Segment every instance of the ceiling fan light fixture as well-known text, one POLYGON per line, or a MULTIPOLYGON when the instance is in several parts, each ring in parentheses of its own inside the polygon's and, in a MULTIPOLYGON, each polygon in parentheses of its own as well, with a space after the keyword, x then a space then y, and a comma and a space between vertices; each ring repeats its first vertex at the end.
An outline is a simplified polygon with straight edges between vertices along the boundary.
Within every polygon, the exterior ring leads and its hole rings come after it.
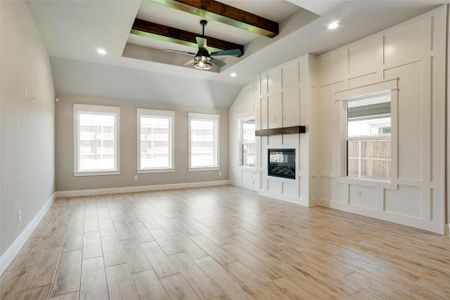
POLYGON ((207 56, 195 56, 194 59, 194 68, 202 70, 208 70, 212 68, 211 57, 207 56))

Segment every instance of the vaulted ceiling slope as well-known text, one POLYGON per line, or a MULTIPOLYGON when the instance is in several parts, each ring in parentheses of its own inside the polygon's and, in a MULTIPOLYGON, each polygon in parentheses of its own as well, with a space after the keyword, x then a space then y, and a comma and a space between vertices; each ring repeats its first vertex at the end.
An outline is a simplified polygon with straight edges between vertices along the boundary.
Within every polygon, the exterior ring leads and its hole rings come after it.
POLYGON ((164 74, 124 67, 62 58, 52 57, 51 61, 54 81, 59 96, 66 95, 96 96, 117 99, 148 101, 152 103, 159 104, 163 107, 168 106, 173 107, 228 108, 241 89, 240 85, 228 83, 168 74, 164 74))

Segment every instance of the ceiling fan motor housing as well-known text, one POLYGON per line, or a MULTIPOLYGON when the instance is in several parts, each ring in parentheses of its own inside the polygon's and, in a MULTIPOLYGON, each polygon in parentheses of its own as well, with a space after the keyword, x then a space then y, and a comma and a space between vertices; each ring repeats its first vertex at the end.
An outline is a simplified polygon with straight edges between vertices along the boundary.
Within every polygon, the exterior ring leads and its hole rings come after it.
POLYGON ((209 51, 205 48, 201 47, 203 48, 198 48, 198 51, 196 55, 194 56, 203 56, 210 57, 210 55, 209 51))

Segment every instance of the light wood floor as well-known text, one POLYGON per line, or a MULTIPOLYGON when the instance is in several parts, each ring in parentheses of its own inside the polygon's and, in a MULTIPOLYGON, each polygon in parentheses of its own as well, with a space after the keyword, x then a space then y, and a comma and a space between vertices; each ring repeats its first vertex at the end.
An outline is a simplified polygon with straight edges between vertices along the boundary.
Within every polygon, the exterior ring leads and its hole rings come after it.
POLYGON ((246 190, 228 186, 222 187, 64 199, 56 201, 23 250, 0 279, 0 299, 254 299, 450 299, 450 242, 448 238, 397 225, 325 208, 305 208, 284 202, 268 199, 246 190))

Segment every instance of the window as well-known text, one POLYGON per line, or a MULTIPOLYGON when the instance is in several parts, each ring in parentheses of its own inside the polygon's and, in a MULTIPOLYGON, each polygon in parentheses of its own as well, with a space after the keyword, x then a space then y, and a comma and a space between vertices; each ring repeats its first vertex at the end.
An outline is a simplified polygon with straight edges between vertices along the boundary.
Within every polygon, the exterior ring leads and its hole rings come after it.
POLYGON ((189 113, 189 140, 190 162, 190 169, 215 169, 219 168, 219 160, 218 155, 219 143, 218 139, 219 115, 213 114, 205 114, 189 113))
POLYGON ((388 179, 391 175, 391 91, 350 99, 347 104, 347 175, 351 177, 388 179))
POLYGON ((256 126, 255 119, 246 119, 241 121, 241 158, 242 166, 254 167, 256 163, 256 139, 255 134, 256 126))
POLYGON ((142 172, 162 170, 172 170, 174 166, 173 162, 174 136, 174 111, 167 111, 143 109, 138 109, 138 171, 142 172))
POLYGON ((90 175, 119 174, 118 159, 118 148, 119 134, 118 134, 120 110, 118 107, 104 106, 82 105, 75 104, 74 107, 74 152, 75 156, 74 163, 74 169, 75 175, 90 175))

